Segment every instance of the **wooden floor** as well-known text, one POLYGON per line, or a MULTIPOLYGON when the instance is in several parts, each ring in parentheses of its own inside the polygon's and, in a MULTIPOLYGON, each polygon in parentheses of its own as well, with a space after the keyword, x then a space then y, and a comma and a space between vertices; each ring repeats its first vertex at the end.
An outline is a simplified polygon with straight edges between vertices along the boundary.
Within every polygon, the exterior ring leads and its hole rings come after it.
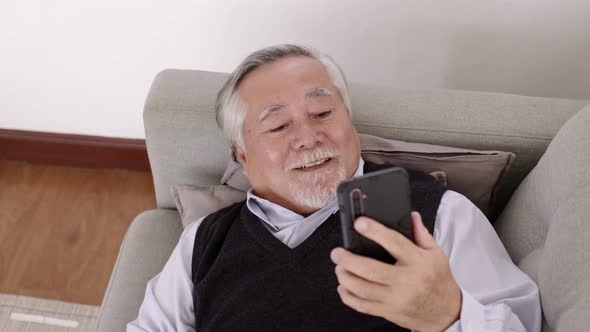
POLYGON ((0 293, 31 296, 85 304, 100 305, 124 235, 133 218, 141 211, 155 208, 156 204, 151 174, 147 172, 99 169, 89 169, 33 164, 0 160, 0 293))

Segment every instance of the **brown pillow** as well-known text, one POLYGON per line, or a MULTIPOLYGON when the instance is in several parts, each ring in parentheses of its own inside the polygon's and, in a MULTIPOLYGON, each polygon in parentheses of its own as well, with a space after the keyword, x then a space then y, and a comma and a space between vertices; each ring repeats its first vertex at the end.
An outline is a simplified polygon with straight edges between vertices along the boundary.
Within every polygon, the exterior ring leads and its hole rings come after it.
MULTIPOLYGON (((385 163, 429 173, 440 171, 446 173, 446 181, 449 188, 464 195, 489 217, 494 215, 494 197, 501 179, 513 161, 515 154, 510 152, 473 150, 419 143, 411 143, 402 141, 386 139, 370 135, 360 134, 362 159, 379 164, 385 163)), ((242 191, 247 191, 251 186, 242 171, 241 165, 234 158, 230 158, 222 179, 222 183, 242 191)))
POLYGON ((183 228, 185 228, 191 223, 220 209, 241 201, 246 200, 246 192, 241 191, 225 185, 211 186, 176 185, 172 187, 172 192, 177 208, 182 220, 183 228))
MULTIPOLYGON (((181 216, 181 219, 184 229, 191 223, 218 210, 238 202, 245 200, 247 196, 246 192, 225 185, 211 186, 177 185, 172 188, 172 193, 178 210, 181 216)), ((441 183, 446 185, 446 174, 441 171, 437 171, 430 174, 441 183)))

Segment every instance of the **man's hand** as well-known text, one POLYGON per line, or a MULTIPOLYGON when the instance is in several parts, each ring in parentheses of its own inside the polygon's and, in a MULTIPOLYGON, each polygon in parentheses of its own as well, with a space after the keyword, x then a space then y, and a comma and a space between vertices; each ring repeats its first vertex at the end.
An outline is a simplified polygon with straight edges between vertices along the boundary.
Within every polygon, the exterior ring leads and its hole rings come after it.
POLYGON ((344 304, 362 313, 384 318, 400 326, 419 331, 444 331, 459 318, 462 299, 460 289, 450 271, 448 259, 423 224, 419 212, 412 212, 415 245, 400 233, 385 226, 369 218, 361 217, 355 221, 354 227, 362 235, 378 243, 397 259, 396 264, 392 265, 370 258, 354 254, 342 248, 335 248, 331 253, 332 260, 336 265, 336 273, 339 283, 337 290, 344 304))

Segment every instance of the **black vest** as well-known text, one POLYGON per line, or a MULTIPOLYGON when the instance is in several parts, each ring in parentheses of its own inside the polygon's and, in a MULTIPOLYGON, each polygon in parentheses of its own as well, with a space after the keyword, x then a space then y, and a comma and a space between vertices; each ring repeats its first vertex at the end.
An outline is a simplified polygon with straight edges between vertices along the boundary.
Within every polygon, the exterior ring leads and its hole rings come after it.
MULTIPOLYGON (((289 248, 266 229, 259 218, 252 214, 244 201, 222 209, 206 217, 198 228, 193 249, 192 270, 194 311, 196 320, 196 331, 401 331, 410 331, 381 318, 360 313, 343 304, 336 290, 338 283, 330 256, 331 249, 342 245, 340 220, 338 213, 333 214, 316 229, 308 238, 295 248, 289 248)), ((412 192, 411 196, 413 209, 421 213, 425 225, 432 234, 440 199, 447 189, 426 173, 408 170, 412 192)), ((364 172, 367 173, 391 166, 365 162, 364 172)))

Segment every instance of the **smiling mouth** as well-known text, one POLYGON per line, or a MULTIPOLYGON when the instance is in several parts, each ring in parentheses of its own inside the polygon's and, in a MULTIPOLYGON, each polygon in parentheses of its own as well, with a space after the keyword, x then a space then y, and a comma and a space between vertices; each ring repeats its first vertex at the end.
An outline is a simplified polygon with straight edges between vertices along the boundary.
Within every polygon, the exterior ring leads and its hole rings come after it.
POLYGON ((329 162, 333 160, 333 158, 327 158, 325 159, 320 160, 310 163, 309 163, 301 167, 295 168, 294 169, 294 170, 306 172, 304 171, 314 171, 322 168, 329 164, 329 162))

